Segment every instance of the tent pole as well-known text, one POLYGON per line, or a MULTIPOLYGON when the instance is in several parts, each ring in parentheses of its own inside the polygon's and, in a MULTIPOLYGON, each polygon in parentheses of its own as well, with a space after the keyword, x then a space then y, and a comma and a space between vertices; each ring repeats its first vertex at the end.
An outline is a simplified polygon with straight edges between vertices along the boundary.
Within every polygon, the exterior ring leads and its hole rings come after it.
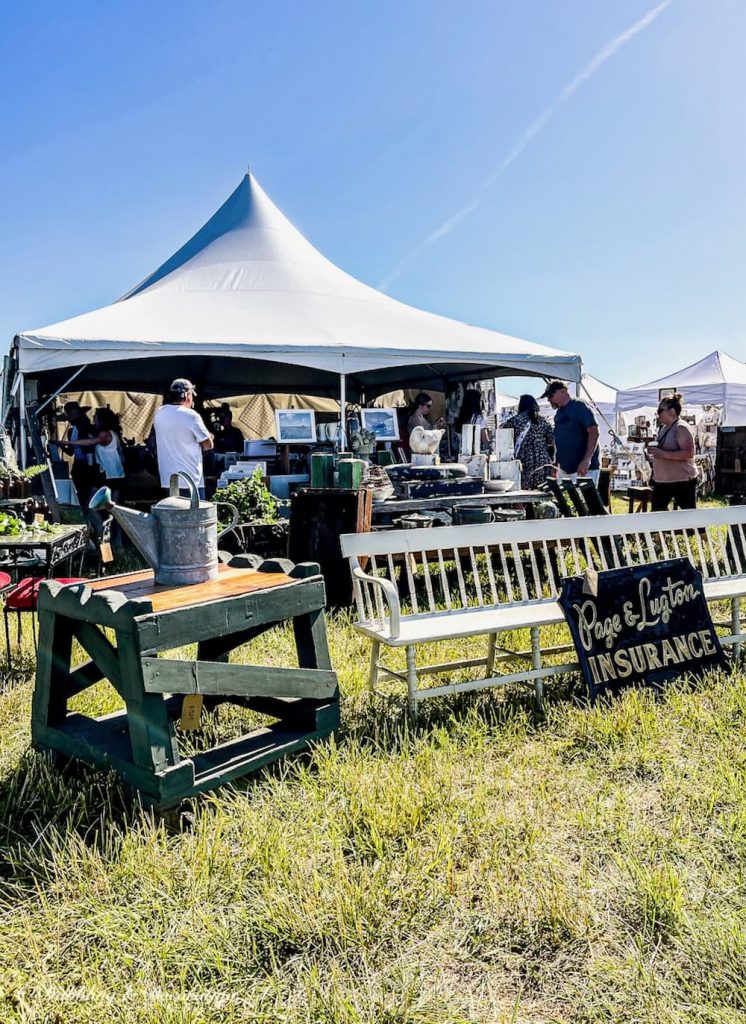
POLYGON ((344 451, 347 446, 346 427, 346 374, 342 373, 340 375, 340 428, 338 442, 338 449, 344 451))
POLYGON ((448 422, 448 382, 446 376, 442 375, 442 382, 445 406, 444 410, 445 428, 447 447, 447 455, 448 459, 452 459, 451 434, 450 424, 448 422))
POLYGON ((42 474, 42 488, 54 523, 60 523, 60 514, 56 483, 53 473, 51 462, 45 450, 41 430, 41 423, 37 416, 37 411, 33 402, 26 408, 28 433, 35 461, 39 465, 46 465, 47 473, 42 474))
POLYGON ((36 410, 36 415, 38 415, 47 405, 58 397, 60 393, 64 392, 72 381, 87 368, 88 364, 85 364, 77 369, 65 382, 62 386, 61 386, 42 403, 36 410))
POLYGON ((25 412, 25 380, 23 374, 19 372, 18 377, 20 381, 18 393, 19 425, 19 463, 22 470, 26 470, 26 435, 25 412))
POLYGON ((634 461, 634 454, 621 437, 616 424, 613 427, 592 397, 585 385, 581 382, 577 387, 584 392, 587 399, 595 411, 601 418, 608 427, 612 441, 617 443, 628 458, 634 461))

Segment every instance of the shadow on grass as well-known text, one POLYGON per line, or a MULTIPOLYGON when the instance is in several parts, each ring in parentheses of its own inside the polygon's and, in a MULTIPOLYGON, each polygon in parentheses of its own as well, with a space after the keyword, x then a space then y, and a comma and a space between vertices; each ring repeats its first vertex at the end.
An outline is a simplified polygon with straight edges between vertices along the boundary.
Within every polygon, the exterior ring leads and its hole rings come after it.
POLYGON ((368 746, 385 753, 398 753, 414 739, 424 739, 440 729, 450 732, 460 729, 468 718, 471 728, 477 725, 489 731, 511 730, 517 726, 529 733, 539 733, 544 729, 551 709, 567 703, 586 704, 587 700, 583 686, 575 674, 570 673, 555 678, 544 692, 545 712, 537 712, 532 689, 525 687, 490 688, 428 699, 419 704, 416 722, 408 717, 405 688, 365 695, 344 701, 341 727, 337 736, 340 746, 350 739, 364 748, 368 746))
POLYGON ((50 855, 51 848, 75 833, 87 846, 111 849, 130 829, 143 821, 143 811, 114 774, 97 771, 81 763, 59 760, 52 755, 28 750, 21 757, 15 768, 0 781, 0 880, 17 885, 25 885, 44 874, 43 864, 50 855))

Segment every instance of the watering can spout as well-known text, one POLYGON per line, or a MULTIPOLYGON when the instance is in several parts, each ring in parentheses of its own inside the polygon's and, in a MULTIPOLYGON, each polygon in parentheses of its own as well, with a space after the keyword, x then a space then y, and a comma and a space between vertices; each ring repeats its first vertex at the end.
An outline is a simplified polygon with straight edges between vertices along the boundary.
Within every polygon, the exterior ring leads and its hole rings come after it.
POLYGON ((148 513, 144 513, 117 505, 113 502, 109 487, 105 486, 96 491, 89 504, 90 509, 94 511, 103 510, 110 510, 115 520, 123 529, 152 568, 157 571, 159 563, 158 533, 154 516, 148 513))

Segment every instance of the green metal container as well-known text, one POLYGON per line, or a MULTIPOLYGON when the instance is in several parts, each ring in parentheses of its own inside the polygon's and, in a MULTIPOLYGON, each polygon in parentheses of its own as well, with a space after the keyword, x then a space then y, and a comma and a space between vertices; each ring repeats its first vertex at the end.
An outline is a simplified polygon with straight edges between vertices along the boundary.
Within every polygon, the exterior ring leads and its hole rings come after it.
POLYGON ((333 454, 329 453, 315 453, 311 455, 310 476, 310 486, 313 488, 332 488, 334 484, 334 468, 335 458, 333 454))
POLYGON ((365 464, 363 460, 351 458, 349 459, 341 459, 338 464, 339 487, 343 489, 359 489, 362 483, 364 468, 365 464))

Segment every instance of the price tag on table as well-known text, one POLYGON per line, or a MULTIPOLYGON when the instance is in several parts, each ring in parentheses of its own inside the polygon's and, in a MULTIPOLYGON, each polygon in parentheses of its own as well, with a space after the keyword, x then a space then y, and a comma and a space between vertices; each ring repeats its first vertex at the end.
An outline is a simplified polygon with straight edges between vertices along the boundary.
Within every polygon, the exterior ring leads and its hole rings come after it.
POLYGON ((184 697, 182 704, 181 717, 179 723, 180 728, 184 731, 194 730, 199 728, 203 698, 202 694, 189 694, 184 697))

